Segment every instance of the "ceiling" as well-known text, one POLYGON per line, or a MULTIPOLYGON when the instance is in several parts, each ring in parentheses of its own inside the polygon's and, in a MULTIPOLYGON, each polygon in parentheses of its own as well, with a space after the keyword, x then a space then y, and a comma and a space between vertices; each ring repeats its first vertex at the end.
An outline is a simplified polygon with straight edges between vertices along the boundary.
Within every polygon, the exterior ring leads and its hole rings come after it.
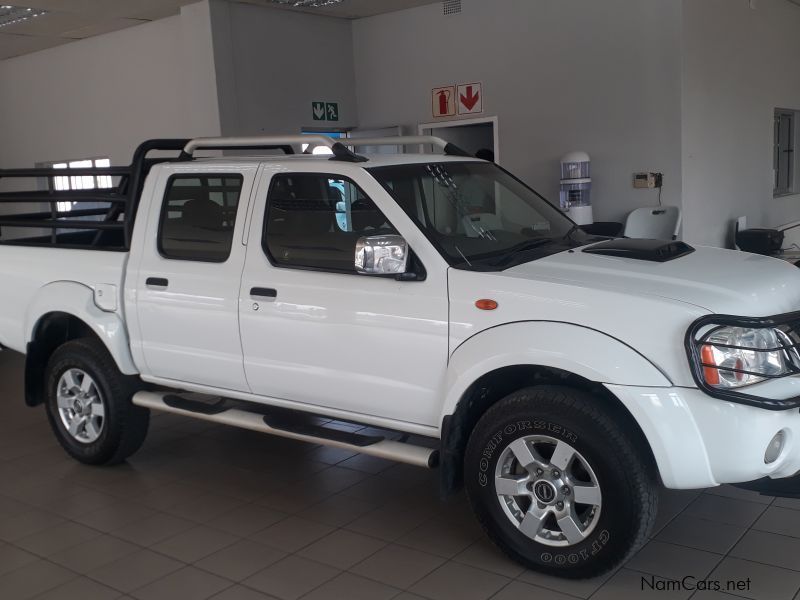
MULTIPOLYGON (((11 0, 9 4, 47 10, 46 14, 29 20, 0 27, 0 60, 37 51, 93 36, 125 28, 179 13, 181 6, 193 3, 199 0, 11 0)), ((283 10, 299 10, 310 13, 350 19, 359 18, 435 3, 440 0, 344 0, 339 4, 316 8, 295 8, 274 3, 269 0, 233 0, 283 10)))

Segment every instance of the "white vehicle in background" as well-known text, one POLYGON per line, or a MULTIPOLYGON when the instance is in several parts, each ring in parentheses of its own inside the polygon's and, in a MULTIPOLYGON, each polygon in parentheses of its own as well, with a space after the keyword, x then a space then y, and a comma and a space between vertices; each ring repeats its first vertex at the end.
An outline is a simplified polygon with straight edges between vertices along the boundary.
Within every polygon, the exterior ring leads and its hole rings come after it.
POLYGON ((619 565, 647 540, 656 516, 659 486, 684 490, 737 482, 775 493, 796 494, 800 467, 800 274, 786 262, 743 253, 660 241, 591 238, 534 191, 496 165, 473 158, 434 137, 357 141, 363 145, 428 144, 443 153, 365 157, 324 136, 150 141, 140 147, 131 166, 71 171, 72 175, 113 176, 113 189, 50 192, 46 183, 61 173, 38 169, 0 170, 0 179, 37 179, 28 192, 2 191, 0 202, 32 205, 28 212, 0 217, 0 345, 26 354, 26 402, 45 405, 54 432, 68 454, 87 464, 117 464, 137 450, 145 438, 151 409, 354 451, 439 470, 445 496, 464 485, 478 520, 499 547, 525 566, 563 577, 590 577, 619 565), (303 155, 195 158, 201 150, 279 148, 288 153, 302 143, 330 147, 333 156, 303 155), (370 426, 368 434, 327 428, 319 416, 370 426), (146 158, 151 150, 182 150, 178 158, 146 158))

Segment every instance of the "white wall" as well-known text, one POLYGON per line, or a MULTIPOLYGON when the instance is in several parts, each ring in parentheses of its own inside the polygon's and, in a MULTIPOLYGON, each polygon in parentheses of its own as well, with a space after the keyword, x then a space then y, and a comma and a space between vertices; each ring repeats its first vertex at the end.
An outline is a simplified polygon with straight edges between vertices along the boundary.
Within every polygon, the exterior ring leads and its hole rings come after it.
POLYGON ((756 0, 754 11, 747 0, 684 0, 683 36, 684 42, 683 159, 684 235, 689 241, 724 246, 728 241, 732 220, 741 215, 748 216, 748 226, 773 226, 800 219, 800 195, 772 199, 773 173, 772 167, 773 117, 775 107, 800 109, 800 8, 782 0, 756 0))
POLYGON ((351 21, 274 9, 239 3, 228 3, 212 0, 212 6, 215 59, 223 135, 298 134, 303 127, 351 127, 357 125, 357 112, 352 52, 351 21), (312 105, 314 101, 338 102, 340 111, 339 123, 316 122, 312 118, 312 105))
POLYGON ((416 123, 432 121, 430 88, 460 82, 483 81, 484 91, 484 115, 498 115, 501 163, 550 198, 557 201, 560 156, 571 150, 585 150, 593 156, 595 219, 620 221, 631 209, 656 203, 655 192, 632 189, 632 173, 643 169, 664 172, 663 203, 681 204, 681 0, 463 0, 463 13, 445 18, 439 4, 358 20, 353 23, 355 64, 360 126, 404 125, 416 130, 416 123))
POLYGON ((145 139, 155 137, 190 137, 200 135, 218 135, 220 130, 210 31, 210 21, 207 2, 183 7, 180 15, 0 62, 0 167, 30 167, 39 162, 108 155, 114 164, 128 164, 136 145, 145 139))

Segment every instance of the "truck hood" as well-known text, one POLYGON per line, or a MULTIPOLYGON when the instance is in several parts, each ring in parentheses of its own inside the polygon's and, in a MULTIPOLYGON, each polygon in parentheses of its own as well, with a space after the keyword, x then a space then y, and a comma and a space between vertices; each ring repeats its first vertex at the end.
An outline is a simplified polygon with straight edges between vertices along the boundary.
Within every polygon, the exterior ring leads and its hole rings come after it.
POLYGON ((523 279, 567 284, 585 288, 589 291, 595 289, 611 290, 635 296, 655 296, 694 305, 713 313, 749 316, 767 316, 800 310, 800 269, 783 260, 742 252, 709 247, 697 247, 693 253, 665 262, 656 262, 625 257, 606 256, 584 252, 580 248, 519 265, 504 271, 502 275, 523 279))

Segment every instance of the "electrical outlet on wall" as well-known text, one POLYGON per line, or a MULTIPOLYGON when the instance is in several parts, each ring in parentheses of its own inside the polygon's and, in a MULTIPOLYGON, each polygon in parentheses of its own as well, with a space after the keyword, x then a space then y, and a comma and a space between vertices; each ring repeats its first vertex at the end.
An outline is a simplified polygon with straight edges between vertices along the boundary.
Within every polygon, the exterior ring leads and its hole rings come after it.
POLYGON ((637 173, 634 173, 633 180, 634 188, 641 189, 653 189, 662 187, 663 183, 663 174, 659 172, 641 172, 637 173))

